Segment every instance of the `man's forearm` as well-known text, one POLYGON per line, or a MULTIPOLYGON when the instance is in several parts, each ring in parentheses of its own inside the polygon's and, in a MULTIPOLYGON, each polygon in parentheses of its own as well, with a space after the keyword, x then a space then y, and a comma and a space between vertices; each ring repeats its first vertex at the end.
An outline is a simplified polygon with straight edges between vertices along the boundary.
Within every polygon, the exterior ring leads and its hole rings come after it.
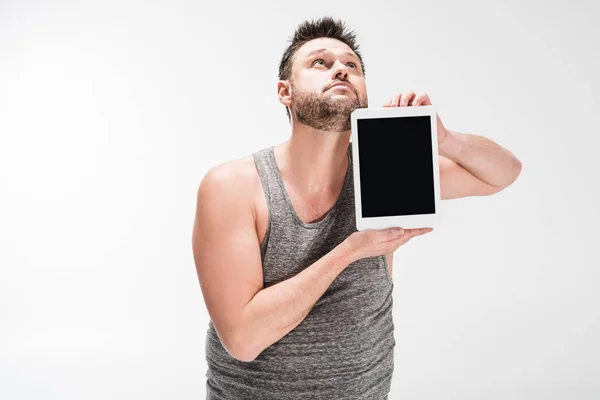
POLYGON ((477 178, 493 186, 500 187, 506 187, 513 183, 518 176, 521 170, 521 163, 511 152, 485 137, 469 134, 461 134, 447 130, 448 133, 445 139, 439 146, 439 154, 448 158, 459 164, 477 178))
POLYGON ((329 287, 335 279, 350 263, 354 261, 341 244, 327 254, 295 276, 291 278, 259 291, 246 306, 241 317, 238 341, 243 341, 245 358, 251 361, 266 348, 280 339, 297 326, 308 314, 314 305, 329 287))

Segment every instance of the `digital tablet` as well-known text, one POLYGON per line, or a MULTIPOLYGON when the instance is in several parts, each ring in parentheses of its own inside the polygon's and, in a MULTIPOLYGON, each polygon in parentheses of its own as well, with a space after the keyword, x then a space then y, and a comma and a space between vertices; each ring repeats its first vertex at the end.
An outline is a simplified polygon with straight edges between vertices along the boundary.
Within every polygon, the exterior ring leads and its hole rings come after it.
POLYGON ((357 230, 374 229, 383 229, 392 227, 413 228, 435 227, 439 214, 440 193, 436 113, 433 106, 408 106, 410 107, 368 108, 356 109, 351 115, 351 134, 353 158, 353 173, 357 230))

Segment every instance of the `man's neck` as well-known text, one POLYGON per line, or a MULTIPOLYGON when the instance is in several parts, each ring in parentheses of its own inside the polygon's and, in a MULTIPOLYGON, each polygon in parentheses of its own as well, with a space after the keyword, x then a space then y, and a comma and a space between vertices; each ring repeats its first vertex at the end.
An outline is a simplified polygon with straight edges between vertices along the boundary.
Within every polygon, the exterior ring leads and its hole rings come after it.
POLYGON ((294 124, 291 138, 279 146, 279 158, 281 173, 288 181, 308 198, 328 196, 337 197, 341 189, 348 166, 347 153, 351 131, 339 132, 319 131, 304 125, 294 124))

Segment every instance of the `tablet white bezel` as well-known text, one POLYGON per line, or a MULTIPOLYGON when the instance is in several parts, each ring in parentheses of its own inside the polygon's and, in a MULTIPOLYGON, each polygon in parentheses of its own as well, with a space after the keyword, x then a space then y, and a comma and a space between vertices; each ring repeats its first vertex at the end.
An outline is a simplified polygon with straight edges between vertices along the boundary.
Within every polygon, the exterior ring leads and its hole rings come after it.
MULTIPOLYGON (((438 151, 437 130, 437 117, 434 106, 427 106, 391 107, 371 109, 367 108, 360 108, 353 111, 351 115, 351 129, 353 160, 353 173, 356 217, 356 224, 357 230, 374 229, 384 229, 392 227, 401 227, 406 229, 430 227, 435 228, 440 212, 440 185, 438 151), (435 214, 424 214, 400 216, 376 217, 362 218, 360 179, 359 145, 357 121, 361 119, 403 117, 410 116, 430 116, 433 169, 435 214)), ((395 184, 392 180, 389 184, 395 184)))

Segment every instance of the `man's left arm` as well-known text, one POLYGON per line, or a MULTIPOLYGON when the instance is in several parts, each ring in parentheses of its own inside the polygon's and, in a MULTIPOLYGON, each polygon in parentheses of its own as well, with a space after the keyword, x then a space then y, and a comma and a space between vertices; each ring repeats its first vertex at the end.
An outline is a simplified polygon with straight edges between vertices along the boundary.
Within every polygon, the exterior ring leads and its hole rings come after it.
POLYGON ((496 193, 512 184, 520 174, 522 166, 520 160, 509 151, 487 138, 477 135, 456 133, 445 128, 438 119, 438 130, 443 128, 444 132, 438 132, 438 138, 442 141, 438 143, 441 199, 452 199, 470 196, 484 196, 496 193))
MULTIPOLYGON (((519 175, 522 167, 520 160, 511 153, 491 140, 484 137, 470 134, 461 134, 447 129, 441 121, 440 117, 436 114, 440 178, 440 192, 441 199, 452 199, 470 196, 481 196, 490 195, 500 191, 514 182, 519 175)), ((410 90, 394 95, 383 107, 421 106, 432 105, 429 96, 424 92, 417 95, 414 91, 410 90)))

